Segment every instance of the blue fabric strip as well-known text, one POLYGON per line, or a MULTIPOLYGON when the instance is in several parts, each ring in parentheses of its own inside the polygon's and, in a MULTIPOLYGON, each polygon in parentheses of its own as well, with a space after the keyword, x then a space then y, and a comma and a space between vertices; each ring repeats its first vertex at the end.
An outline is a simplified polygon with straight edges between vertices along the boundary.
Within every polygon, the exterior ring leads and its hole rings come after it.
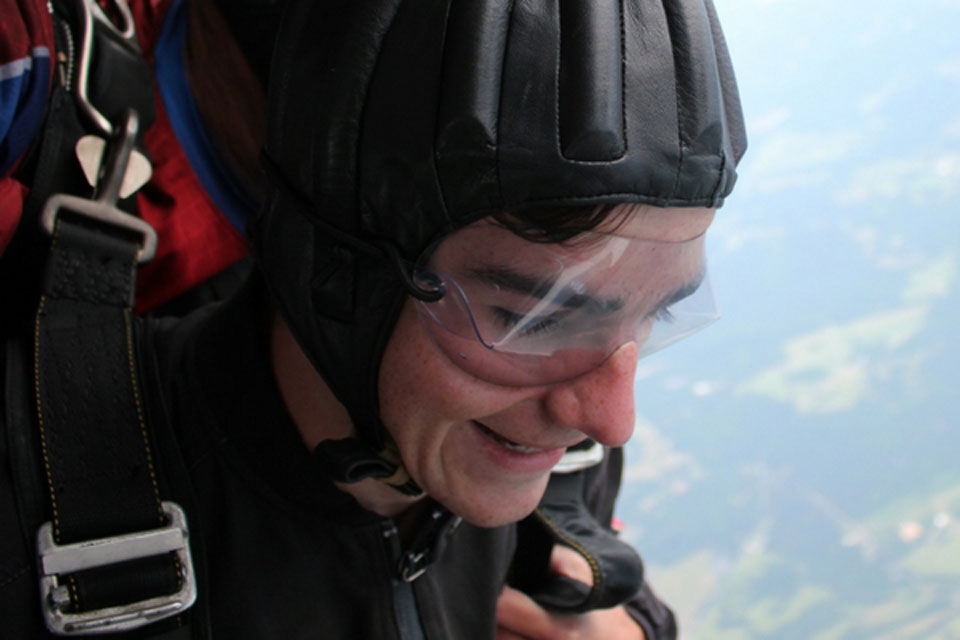
POLYGON ((0 66, 0 176, 6 175, 19 157, 23 154, 41 126, 45 114, 50 78, 50 53, 48 47, 35 47, 31 52, 31 56, 12 61, 0 66))
POLYGON ((184 0, 174 0, 164 21, 163 28, 155 48, 155 71, 161 95, 177 139, 184 150, 197 177, 220 211, 241 234, 245 234, 247 223, 257 211, 256 201, 222 157, 209 136, 196 107, 186 74, 182 54, 186 41, 187 24, 184 0))

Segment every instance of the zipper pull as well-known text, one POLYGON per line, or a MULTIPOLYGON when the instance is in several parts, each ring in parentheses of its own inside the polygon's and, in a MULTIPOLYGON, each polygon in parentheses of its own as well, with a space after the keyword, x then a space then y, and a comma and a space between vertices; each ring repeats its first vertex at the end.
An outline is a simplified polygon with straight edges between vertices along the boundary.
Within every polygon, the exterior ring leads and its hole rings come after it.
POLYGON ((405 582, 411 583, 421 576, 443 552, 449 538, 462 521, 459 516, 455 516, 443 507, 436 507, 431 512, 429 518, 421 527, 413 542, 406 551, 402 551, 397 568, 399 578, 405 582))

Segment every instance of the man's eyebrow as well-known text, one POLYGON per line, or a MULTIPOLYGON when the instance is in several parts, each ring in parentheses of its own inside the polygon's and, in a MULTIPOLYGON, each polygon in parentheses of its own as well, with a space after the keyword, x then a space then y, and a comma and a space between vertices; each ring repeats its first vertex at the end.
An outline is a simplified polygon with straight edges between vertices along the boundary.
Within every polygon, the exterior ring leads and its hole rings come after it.
MULTIPOLYGON (((508 290, 538 299, 543 299, 555 288, 555 279, 546 280, 529 275, 508 267, 494 266, 483 266, 466 269, 468 274, 484 282, 495 285, 508 290)), ((599 314, 607 314, 618 311, 625 305, 622 298, 601 299, 566 287, 563 295, 558 296, 558 304, 563 307, 571 309, 586 309, 592 313, 599 314)))

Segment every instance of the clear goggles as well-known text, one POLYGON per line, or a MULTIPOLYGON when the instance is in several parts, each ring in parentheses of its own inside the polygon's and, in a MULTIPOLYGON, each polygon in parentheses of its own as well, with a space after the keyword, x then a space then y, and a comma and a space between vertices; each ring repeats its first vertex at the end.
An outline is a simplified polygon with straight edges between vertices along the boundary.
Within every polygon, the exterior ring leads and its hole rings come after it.
POLYGON ((435 343, 457 367, 485 381, 508 386, 542 385, 572 379, 600 366, 620 346, 634 341, 642 358, 709 325, 720 317, 706 276, 703 235, 681 242, 643 240, 616 233, 586 232, 558 243, 528 241, 495 222, 481 221, 445 237, 417 263, 413 278, 421 288, 442 291, 442 297, 436 302, 416 301, 417 312, 435 343))

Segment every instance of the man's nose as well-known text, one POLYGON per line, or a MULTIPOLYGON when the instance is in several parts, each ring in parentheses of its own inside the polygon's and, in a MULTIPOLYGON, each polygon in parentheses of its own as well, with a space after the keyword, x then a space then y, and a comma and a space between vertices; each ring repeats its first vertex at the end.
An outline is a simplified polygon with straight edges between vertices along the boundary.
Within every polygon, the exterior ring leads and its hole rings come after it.
POLYGON ((621 346, 599 367, 572 380, 551 387, 543 398, 543 407, 549 421, 560 426, 580 431, 589 437, 607 446, 620 446, 630 438, 635 424, 634 381, 637 365, 638 346, 634 341, 621 346))

